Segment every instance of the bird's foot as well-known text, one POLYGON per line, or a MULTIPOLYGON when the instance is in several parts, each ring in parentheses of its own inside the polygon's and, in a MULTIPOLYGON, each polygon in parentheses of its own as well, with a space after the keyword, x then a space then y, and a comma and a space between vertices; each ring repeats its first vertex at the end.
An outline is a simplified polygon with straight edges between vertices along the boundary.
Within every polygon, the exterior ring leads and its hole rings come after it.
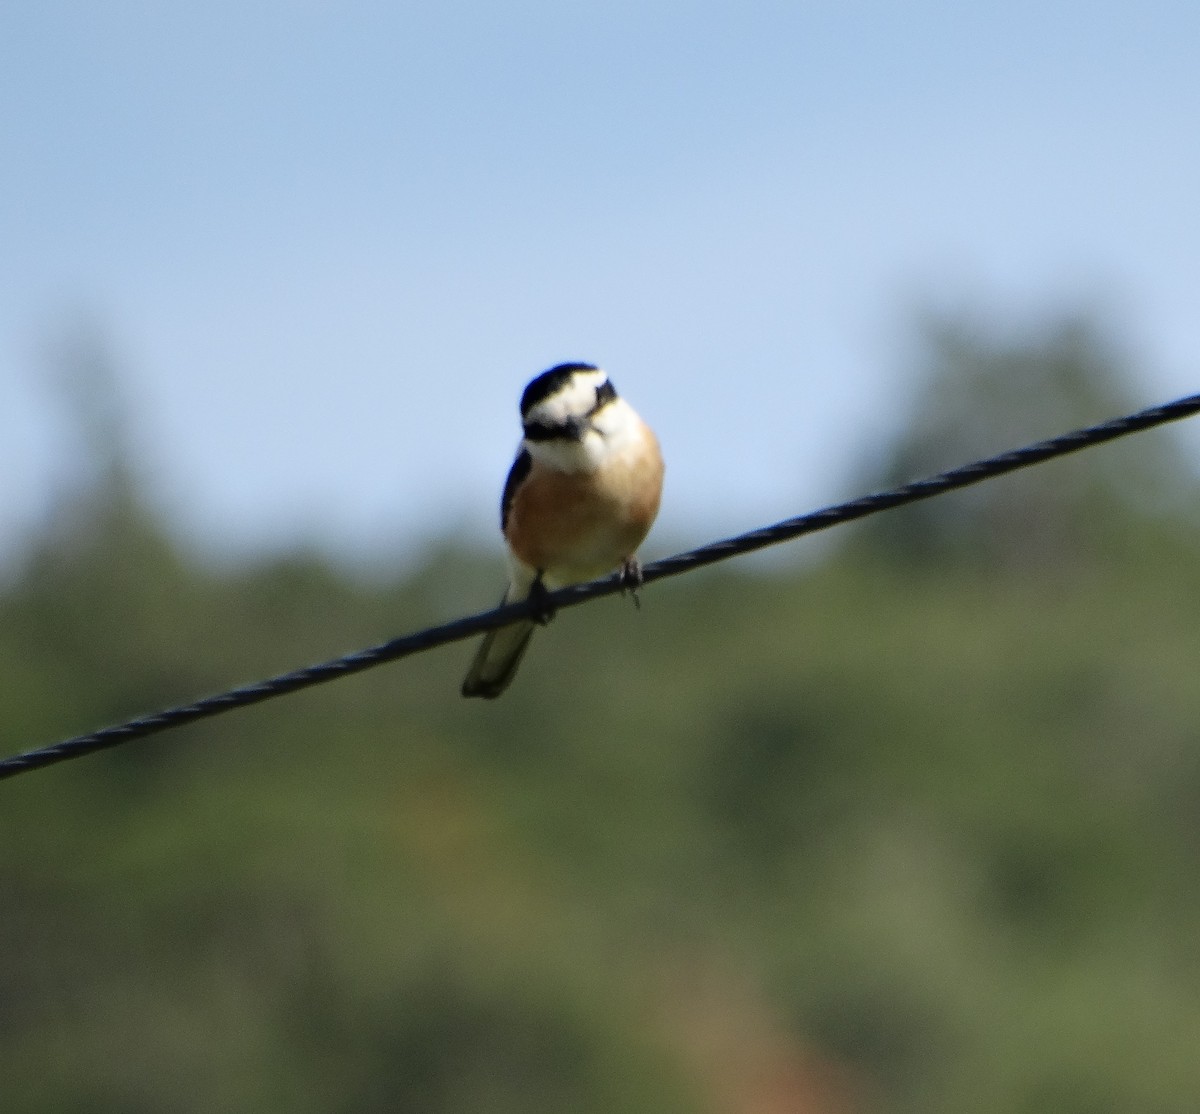
POLYGON ((629 593, 632 597, 635 606, 639 611, 641 606, 638 592, 644 582, 641 566, 636 556, 630 556, 622 563, 619 573, 622 595, 629 593))
POLYGON ((556 615, 557 609, 549 601, 549 592, 543 582, 541 574, 539 574, 530 587, 529 598, 534 608, 532 617, 539 625, 546 626, 556 615))

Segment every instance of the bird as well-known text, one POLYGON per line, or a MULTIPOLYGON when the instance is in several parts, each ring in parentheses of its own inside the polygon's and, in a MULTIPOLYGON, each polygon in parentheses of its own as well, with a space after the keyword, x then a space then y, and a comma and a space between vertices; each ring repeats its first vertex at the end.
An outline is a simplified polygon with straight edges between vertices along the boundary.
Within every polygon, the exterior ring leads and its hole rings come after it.
MULTIPOLYGON (((508 555, 509 583, 501 604, 545 596, 548 592, 619 570, 624 586, 635 589, 641 584, 641 570, 635 554, 655 520, 660 505, 664 466, 657 436, 616 389, 606 372, 593 364, 573 362, 555 365, 529 382, 519 400, 523 436, 503 489, 500 519, 508 555)), ((496 698, 510 685, 538 622, 547 622, 551 611, 488 632, 477 650, 460 690, 465 697, 496 698)))

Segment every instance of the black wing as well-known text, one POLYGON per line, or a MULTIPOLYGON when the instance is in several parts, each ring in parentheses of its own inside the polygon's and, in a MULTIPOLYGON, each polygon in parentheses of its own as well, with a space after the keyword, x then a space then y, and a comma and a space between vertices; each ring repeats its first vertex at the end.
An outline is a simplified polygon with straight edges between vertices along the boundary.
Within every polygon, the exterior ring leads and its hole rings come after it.
POLYGON ((501 508, 501 522, 502 530, 506 529, 510 510, 516 490, 530 471, 532 464, 532 459, 527 449, 522 448, 514 461, 506 480, 502 495, 501 508))

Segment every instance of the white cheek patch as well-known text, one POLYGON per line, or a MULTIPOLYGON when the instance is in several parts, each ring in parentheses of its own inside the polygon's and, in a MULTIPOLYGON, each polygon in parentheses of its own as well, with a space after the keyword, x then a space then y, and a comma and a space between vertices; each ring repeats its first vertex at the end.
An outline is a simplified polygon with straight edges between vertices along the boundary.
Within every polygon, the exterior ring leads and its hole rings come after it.
POLYGON ((623 446, 631 437, 635 437, 640 427, 640 420, 624 398, 617 398, 605 405, 592 419, 592 424, 606 442, 613 449, 623 446))

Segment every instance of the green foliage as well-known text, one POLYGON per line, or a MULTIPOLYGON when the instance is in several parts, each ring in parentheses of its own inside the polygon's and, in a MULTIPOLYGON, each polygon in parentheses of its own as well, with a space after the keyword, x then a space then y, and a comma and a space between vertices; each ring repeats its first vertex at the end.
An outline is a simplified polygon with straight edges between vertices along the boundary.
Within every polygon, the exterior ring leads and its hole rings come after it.
MULTIPOLYGON (((539 637, 517 687, 497 704, 469 705, 455 695, 466 646, 4 783, 0 864, 0 1051, 7 1110, 733 1110, 759 1056, 795 1057, 814 1079, 836 1067, 860 1110, 1192 1110, 1199 1096, 1195 862, 1200 578, 1193 563, 1111 567, 1063 591, 1015 576, 985 588, 969 573, 916 585, 880 563, 839 558, 806 574, 696 576, 647 591, 641 615, 617 600, 566 613, 539 637)), ((1 601, 6 751, 424 624, 433 564, 391 585, 359 585, 311 556, 221 576, 192 568, 148 524, 75 553, 34 557, 1 601)), ((460 609, 479 605, 480 560, 442 550, 433 563, 472 589, 460 609)))
MULTIPOLYGON (((911 416, 880 451, 862 486, 866 489, 889 487, 1137 409, 1129 384, 1136 379, 1117 343, 1088 317, 1055 318, 1036 330, 1002 330, 961 317, 928 319, 921 334, 916 376, 920 385, 911 416)), ((1167 430, 1152 436, 1129 439, 913 507, 907 514, 875 518, 862 533, 869 548, 908 568, 942 569, 947 562, 985 568, 1083 567, 1117 548, 1132 546, 1147 528, 1161 527, 1161 519, 1194 514, 1189 500, 1194 472, 1167 430)))
MULTIPOLYGON (((0 1109, 20 1114, 90 1111, 736 1112, 766 1110, 1191 1113, 1200 1103, 1200 891, 1194 883, 1200 844, 1200 575, 1191 523, 1145 531, 1138 513, 1116 499, 1113 522, 1138 544, 1110 547, 1064 576, 1037 564, 926 563, 920 577, 889 548, 855 545, 802 572, 702 572, 647 589, 640 614, 619 599, 570 610, 537 636, 518 682, 498 703, 463 702, 456 692, 471 649, 461 645, 0 784, 0 1109)), ((134 489, 102 483, 28 552, 0 593, 0 744, 6 754, 487 606, 495 595, 498 558, 449 541, 404 575, 365 581, 303 552, 224 572, 200 567, 170 541, 134 489)))

